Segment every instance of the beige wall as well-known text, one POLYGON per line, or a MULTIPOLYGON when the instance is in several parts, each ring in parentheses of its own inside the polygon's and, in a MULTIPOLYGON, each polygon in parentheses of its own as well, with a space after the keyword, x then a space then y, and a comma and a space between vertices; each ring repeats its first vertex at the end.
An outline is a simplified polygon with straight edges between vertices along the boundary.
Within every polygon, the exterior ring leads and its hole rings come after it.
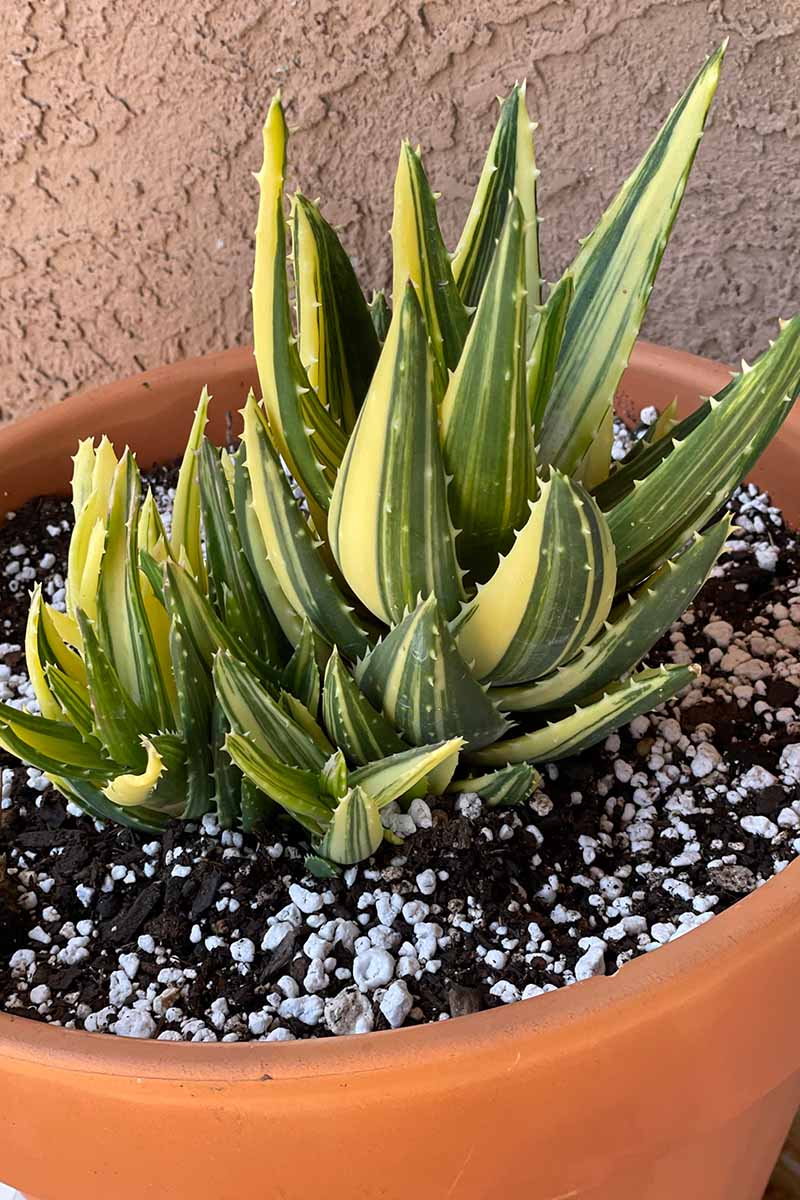
POLYGON ((726 359, 763 348, 777 317, 800 305, 800 0, 285 0, 2 0, 3 67, 0 80, 0 405, 5 418, 93 383, 249 338, 248 297, 260 122, 272 90, 280 83, 296 133, 290 147, 295 177, 339 225, 365 284, 387 282, 391 183, 399 137, 405 133, 421 141, 450 238, 463 217, 496 110, 492 97, 526 74, 538 135, 545 275, 556 277, 695 69, 725 34, 732 39, 718 99, 651 308, 646 331, 653 338, 726 359))

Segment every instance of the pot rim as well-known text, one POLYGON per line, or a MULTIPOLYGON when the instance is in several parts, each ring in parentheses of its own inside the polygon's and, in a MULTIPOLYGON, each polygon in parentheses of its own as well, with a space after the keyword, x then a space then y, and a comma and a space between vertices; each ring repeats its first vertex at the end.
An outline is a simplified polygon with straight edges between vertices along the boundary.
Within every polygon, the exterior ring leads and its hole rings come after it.
MULTIPOLYGON (((569 1043, 578 1054, 604 1040, 634 1035, 637 1027, 668 1021, 676 1006, 676 989, 681 1006, 702 1003, 718 991, 722 976, 732 979, 783 952, 793 953, 800 920, 800 859, 765 884, 686 936, 628 962, 612 976, 596 978, 496 1009, 422 1026, 350 1037, 315 1038, 287 1043, 250 1042, 212 1045, 138 1040, 59 1027, 0 1012, 0 1058, 68 1071, 166 1081, 231 1082, 264 1079, 283 1080, 402 1071, 423 1058, 431 1065, 451 1068, 460 1060, 491 1060, 500 1044, 524 1046, 526 1059, 544 1063, 552 1058, 555 1033, 562 1057, 569 1043)), ((100 410, 116 403, 120 413, 130 412, 130 388, 144 386, 163 391, 192 374, 208 379, 210 390, 236 375, 253 375, 252 351, 247 347, 187 360, 85 393, 61 405, 33 414, 0 431, 0 461, 12 443, 31 443, 52 433, 86 436, 104 431, 100 410)), ((728 369, 693 355, 639 341, 631 358, 631 367, 654 377, 666 371, 673 382, 695 392, 716 390, 728 379, 728 369)), ((624 414, 633 412, 623 383, 620 394, 624 414)))

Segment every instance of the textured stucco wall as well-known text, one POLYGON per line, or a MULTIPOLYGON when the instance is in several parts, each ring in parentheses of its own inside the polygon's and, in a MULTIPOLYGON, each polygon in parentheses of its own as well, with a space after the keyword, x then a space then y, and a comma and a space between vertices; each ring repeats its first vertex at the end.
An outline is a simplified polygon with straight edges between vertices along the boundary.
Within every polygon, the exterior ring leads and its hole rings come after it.
POLYGON ((391 185, 400 135, 421 141, 449 238, 463 217, 496 111, 493 97, 517 77, 528 76, 530 106, 537 121, 545 274, 554 279, 640 152, 706 53, 728 33, 731 43, 718 99, 653 300, 645 331, 653 338, 726 359, 763 348, 777 317, 800 305, 800 0, 345 0, 136 0, 7 0, 2 5, 0 96, 0 405, 4 418, 96 382, 249 338, 248 297, 260 122, 271 92, 280 83, 296 133, 290 146, 294 174, 308 194, 322 196, 367 284, 387 282, 391 185))

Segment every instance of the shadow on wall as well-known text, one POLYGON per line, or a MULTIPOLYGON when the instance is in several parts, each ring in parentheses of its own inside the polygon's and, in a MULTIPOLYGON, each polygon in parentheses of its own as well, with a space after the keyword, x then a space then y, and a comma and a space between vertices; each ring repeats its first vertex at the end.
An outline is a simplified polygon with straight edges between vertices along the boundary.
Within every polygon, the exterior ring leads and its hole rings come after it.
POLYGON ((392 179, 401 135, 420 140, 434 185, 443 192, 442 220, 452 245, 494 121, 494 96, 527 75, 531 111, 540 122, 538 137, 545 274, 555 279, 637 157, 705 53, 730 34, 730 48, 715 109, 651 306, 645 333, 651 338, 726 360, 742 349, 750 358, 763 348, 778 316, 797 306, 800 242, 793 232, 800 190, 800 128, 795 100, 800 79, 800 9, 795 0, 667 0, 578 0, 566 5, 530 0, 463 0, 458 6, 415 2, 357 6, 299 0, 290 7, 247 0, 213 5, 207 0, 143 0, 132 20, 127 10, 72 6, 57 13, 47 0, 34 0, 10 13, 8 36, 12 63, 3 113, 7 135, 0 145, 4 242, 0 249, 4 302, 0 326, 2 418, 63 398, 81 387, 249 339, 249 293, 260 126, 271 91, 281 84, 294 132, 292 159, 306 194, 330 197, 325 215, 340 226, 365 287, 387 283, 392 179))

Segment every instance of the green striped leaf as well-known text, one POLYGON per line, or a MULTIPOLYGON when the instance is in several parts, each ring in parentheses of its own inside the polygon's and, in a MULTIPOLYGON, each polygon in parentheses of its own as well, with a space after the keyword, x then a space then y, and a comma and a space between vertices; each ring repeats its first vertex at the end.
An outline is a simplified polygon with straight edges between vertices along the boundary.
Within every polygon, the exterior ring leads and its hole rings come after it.
POLYGON ((230 727, 221 704, 215 699, 211 715, 212 781, 214 786, 212 804, 216 811, 218 822, 222 828, 234 828, 241 817, 243 827, 247 832, 254 827, 256 809, 262 810, 266 806, 258 803, 257 796, 264 796, 252 785, 245 786, 245 781, 239 768, 232 760, 225 746, 230 727))
POLYGON ((336 803, 345 795, 348 789, 348 775, 345 757, 341 750, 337 750, 326 761, 319 776, 320 793, 326 803, 336 803))
POLYGON ((349 658, 364 652, 369 643, 367 631, 356 619, 332 577, 292 492, 291 486, 272 447, 261 413, 251 397, 244 410, 244 441, 247 448, 246 463, 252 489, 254 507, 268 556, 281 590, 294 611, 309 620, 320 637, 332 644, 337 644, 349 658))
POLYGON ((152 489, 148 487, 140 509, 138 521, 138 543, 140 554, 145 551, 158 562, 163 562, 169 553, 167 536, 162 519, 156 504, 152 489))
POLYGON ((452 783, 448 788, 448 792, 477 794, 488 807, 511 806, 524 802, 531 794, 540 781, 539 773, 528 763, 521 763, 505 767, 480 776, 469 777, 452 783))
POLYGON ((452 258, 453 274, 462 299, 469 308, 477 305, 494 256, 495 248, 507 215, 510 196, 518 197, 525 223, 525 284, 530 310, 540 302, 540 278, 536 184, 539 173, 535 166, 533 136, 536 125, 530 121, 525 102, 526 84, 515 84, 509 97, 503 102, 466 223, 452 258))
POLYGON ((333 742, 342 749, 350 762, 362 766, 388 755, 399 753, 406 748, 405 744, 383 715, 373 707, 361 692, 334 647, 326 668, 323 691, 323 718, 325 726, 333 742))
POLYGON ((328 468, 337 466, 345 447, 345 436, 311 388, 297 348, 291 324, 286 266, 286 225, 283 208, 283 191, 287 132, 279 96, 271 102, 263 133, 264 159, 257 177, 260 194, 255 240, 255 260, 252 292, 254 345, 257 369, 271 434, 277 448, 305 492, 320 522, 329 507, 332 484, 328 468))
POLYGON ((114 765, 105 754, 97 739, 86 739, 69 723, 33 715, 0 702, 0 744, 5 750, 40 770, 48 773, 68 771, 70 775, 96 782, 105 782, 114 765))
POLYGON ((640 671, 624 682, 610 687, 602 697, 576 709, 574 713, 520 736, 504 741, 470 755, 471 761, 490 766, 501 766, 522 762, 551 761, 575 755, 602 740, 610 733, 637 716, 658 706, 690 684, 700 670, 694 665, 674 665, 640 671))
POLYGON ((563 707, 595 694, 609 684, 622 678, 643 658, 675 620, 685 611, 707 578, 730 533, 731 517, 727 516, 703 535, 697 535, 689 548, 676 559, 666 563, 638 589, 616 607, 602 632, 576 656, 548 677, 528 686, 493 689, 491 693, 503 710, 522 711, 563 707))
POLYGON ((100 642, 93 625, 83 613, 78 611, 79 622, 96 734, 112 759, 134 769, 143 769, 146 757, 139 741, 140 733, 147 725, 144 715, 130 696, 100 642))
POLYGON ((281 691, 278 701, 280 708, 291 717, 317 745, 322 751, 324 755, 329 756, 334 752, 334 748, 324 731, 317 722, 316 718, 302 702, 288 691, 281 691))
POLYGON ((317 665, 315 647, 315 637, 310 622, 305 619, 301 639, 283 673, 282 681, 284 688, 300 701, 312 716, 318 713, 321 689, 320 673, 317 665))
POLYGON ((280 761, 266 753, 248 737, 232 731, 227 737, 226 748, 232 759, 249 780, 318 837, 324 831, 331 817, 331 808, 321 800, 318 776, 316 772, 297 768, 280 761))
POLYGON ((546 302, 533 322, 526 386, 530 417, 536 440, 540 435, 544 416, 551 391, 566 326, 566 320, 574 293, 574 282, 571 274, 567 271, 550 292, 546 302))
POLYGON ((199 659, 210 671, 215 653, 224 650, 243 660, 254 673, 268 685, 276 687, 280 685, 281 673, 264 659, 253 655, 249 649, 236 639, 221 621, 189 572, 174 562, 166 562, 165 567, 165 599, 171 620, 180 620, 185 634, 191 641, 199 659))
POLYGON ((702 528, 752 466, 787 417, 800 384, 800 314, 784 324, 776 341, 754 364, 734 379, 721 400, 710 399, 708 413, 681 442, 673 438, 673 450, 607 514, 616 548, 620 587, 626 588, 647 576, 658 564, 677 551, 697 528, 702 528))
POLYGON ((517 536, 513 547, 465 610, 458 626, 457 645, 478 679, 499 683, 519 683, 542 676, 570 657, 599 630, 609 613, 615 590, 614 552, 606 520, 593 500, 581 487, 554 470, 541 485, 538 499, 532 505, 529 519, 517 536))
POLYGON ((378 359, 379 345, 370 313, 349 258, 331 226, 325 221, 316 205, 297 192, 292 205, 293 231, 293 249, 299 353, 310 383, 337 423, 348 433, 352 430, 378 359))
POLYGON ((413 288, 409 283, 393 320, 376 372, 338 476, 329 515, 330 546, 347 583, 368 609, 386 623, 399 620, 407 609, 414 606, 419 595, 434 592, 448 615, 455 615, 462 595, 454 534, 447 506, 447 484, 439 440, 433 362, 420 306, 413 288))
POLYGON ((383 343, 387 335, 391 319, 391 313, 383 290, 373 291, 373 298, 369 305, 370 315, 379 344, 383 343))
POLYGON ((195 818, 209 811, 213 792, 211 734, 211 716, 214 699, 208 665, 201 657, 177 610, 171 619, 169 640, 171 660, 176 686, 178 726, 190 750, 187 760, 187 787, 185 816, 195 818))
POLYGON ((592 491, 609 476, 612 463, 611 456, 614 438, 614 409, 609 406, 594 437, 575 473, 575 477, 581 480, 587 490, 592 491))
POLYGON ((463 745, 463 738, 455 737, 438 744, 407 749, 391 756, 368 764, 352 772, 349 778, 351 786, 359 786, 373 800, 379 809, 404 795, 419 782, 427 777, 435 774, 438 768, 447 762, 451 775, 456 767, 459 753, 463 745))
POLYGON ((573 475, 602 425, 639 330, 656 273, 681 200, 719 76, 725 45, 710 57, 672 111, 647 153, 585 241, 569 270, 575 285, 555 376, 542 423, 540 459, 573 475))
MULTIPOLYGON (((460 360, 450 378, 441 408, 442 449, 447 472, 452 477, 447 496, 453 521, 459 530, 458 547, 460 560, 471 565, 477 558, 488 556, 494 564, 497 552, 507 550, 527 511, 528 498, 535 492, 535 458, 526 391, 525 360, 526 301, 525 296, 524 213, 516 197, 507 207, 508 213, 460 360)), ((414 585, 413 594, 433 590, 441 598, 442 594, 432 579, 414 585)))
POLYGON ((448 626, 446 616, 434 597, 429 597, 390 631, 356 668, 356 680, 362 691, 409 743, 421 746, 461 736, 470 749, 476 749, 498 739, 509 726, 483 688, 473 676, 458 649, 448 626))
POLYGON ((111 489, 105 547, 99 578, 96 629, 101 646, 117 674, 122 686, 144 716, 148 728, 169 728, 174 717, 157 645, 145 606, 139 564, 138 523, 141 486, 138 468, 130 452, 126 450, 117 467, 111 489))
POLYGON ((449 257, 439 229, 435 202, 419 155, 405 140, 402 144, 394 190, 394 209, 391 233, 393 249, 393 306, 397 310, 403 301, 408 281, 412 283, 421 305, 441 381, 446 380, 448 370, 454 370, 461 355, 468 326, 468 316, 455 283, 449 257))
MULTIPOLYGON (((632 491, 637 481, 644 478, 654 470, 691 431, 701 424, 711 410, 710 402, 707 398, 702 404, 676 425, 669 436, 644 445, 638 441, 626 457, 613 469, 608 478, 592 491, 602 510, 607 512, 632 491)), ((716 395, 715 399, 722 400, 732 387, 732 381, 716 395)))
POLYGON ((114 823, 130 828, 142 833, 159 832, 165 828, 171 818, 168 813, 158 811, 148 807, 140 808, 122 808, 109 801, 98 787, 76 777, 67 778, 53 774, 48 774, 51 783, 66 799, 73 802, 86 814, 96 820, 114 823))
MULTIPOLYGON (((303 621, 289 603, 279 584, 277 576, 270 562, 253 500, 252 489, 246 463, 246 447, 243 440, 232 458, 234 475, 233 494, 237 525, 243 549, 254 575, 261 589, 263 599, 268 603, 289 647, 297 646, 302 636, 303 621)), ((255 403, 251 391, 248 397, 248 403, 255 403)))
POLYGON ((359 787, 353 787, 340 801, 332 815, 327 832, 317 848, 319 855, 341 865, 350 865, 364 860, 377 851, 383 839, 383 830, 377 805, 373 799, 359 787))
POLYGON ((50 662, 45 669, 46 678, 51 693, 55 698, 63 714, 84 739, 92 739, 94 726, 90 698, 87 686, 74 679, 50 662))
POLYGON ((198 454, 200 495, 210 592, 218 612, 224 623, 240 644, 246 646, 257 656, 278 667, 282 650, 281 630, 270 606, 263 603, 259 589, 240 541, 232 500, 219 452, 207 439, 203 439, 198 454))
POLYGON ((213 675, 216 694, 232 730, 248 738, 261 753, 286 764, 319 772, 328 756, 302 726, 281 708, 246 665, 229 654, 222 652, 215 658, 213 675))
POLYGON ((280 810, 273 800, 262 791, 246 776, 241 773, 236 765, 232 764, 233 769, 241 781, 241 799, 240 804, 242 829, 246 832, 261 832, 271 823, 280 810))
POLYGON ((186 814, 187 792, 187 745, 183 738, 174 732, 154 734, 143 740, 151 742, 154 749, 163 762, 164 768, 148 800, 139 805, 139 811, 155 809, 175 818, 184 818, 186 814))
POLYGON ((40 584, 35 584, 31 594, 31 601, 27 617, 25 639, 25 652, 27 672, 42 714, 56 721, 61 718, 61 705, 52 691, 47 667, 56 667, 85 688, 86 672, 80 657, 65 643, 58 630, 50 606, 44 603, 40 584))
MULTIPOLYGON (((209 393, 205 386, 201 393, 181 463, 173 506, 170 540, 170 551, 175 560, 185 562, 202 588, 206 585, 205 565, 202 551, 200 529, 200 500, 197 453, 202 442, 208 417, 209 393)), ((146 546, 149 553, 153 548, 146 546)))

